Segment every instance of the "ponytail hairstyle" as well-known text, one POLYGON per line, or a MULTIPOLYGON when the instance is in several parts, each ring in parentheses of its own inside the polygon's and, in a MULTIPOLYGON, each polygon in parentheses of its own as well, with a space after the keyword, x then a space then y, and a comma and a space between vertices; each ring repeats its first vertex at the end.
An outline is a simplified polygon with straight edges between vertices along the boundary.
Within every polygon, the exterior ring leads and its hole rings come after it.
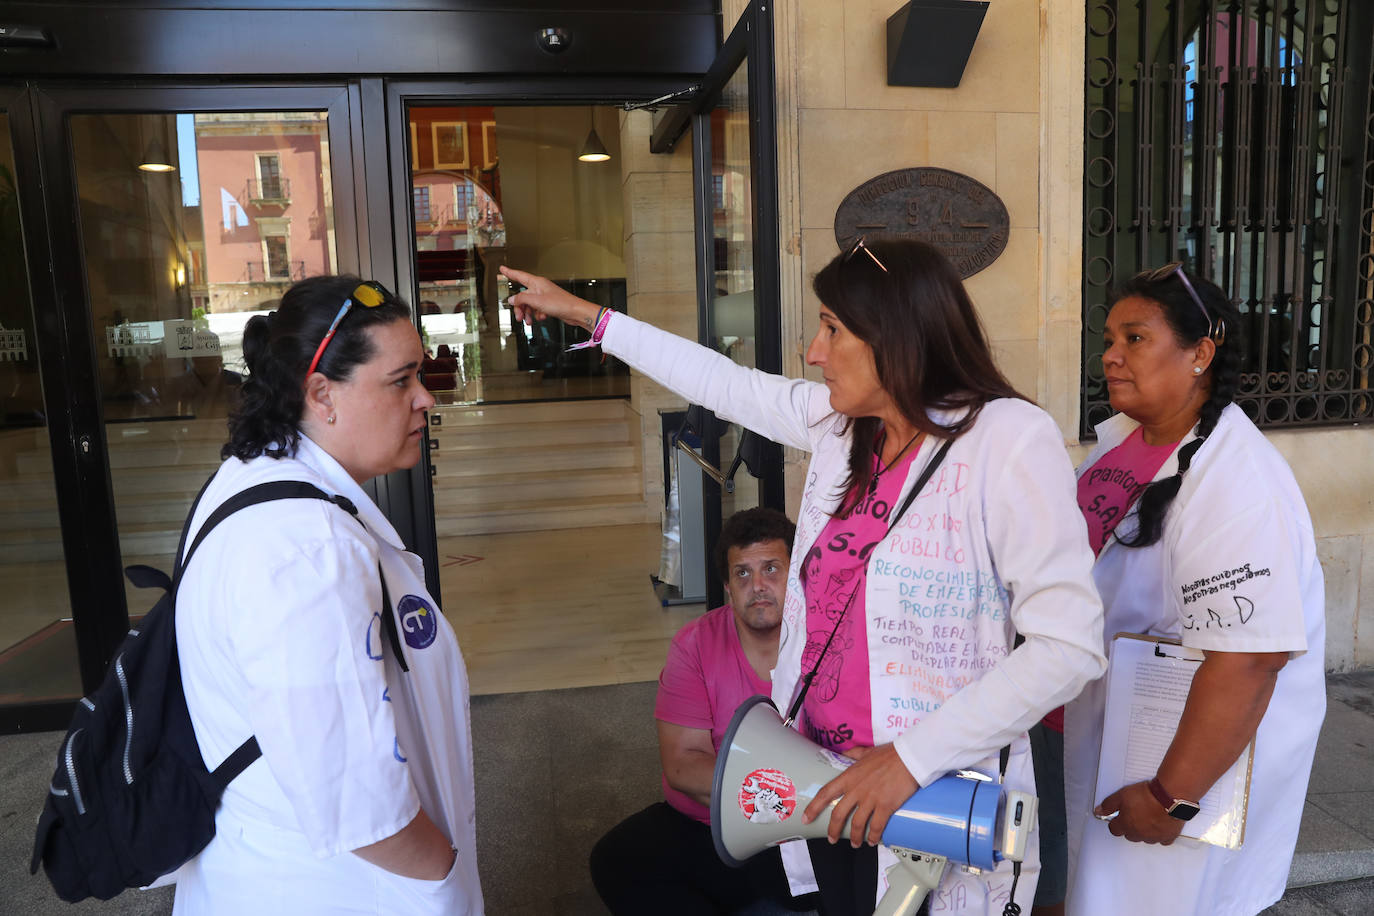
MULTIPOLYGON (((978 316, 955 268, 940 251, 927 243, 912 239, 879 239, 867 244, 862 237, 846 252, 839 254, 816 275, 812 285, 817 296, 846 329, 872 348, 878 380, 902 414, 919 431, 951 440, 970 430, 985 403, 996 398, 1025 399, 997 368, 978 316), (955 411, 967 408, 967 414, 947 426, 930 419, 929 411, 955 411)), ((882 422, 877 417, 852 417, 845 428, 853 431, 844 496, 836 515, 847 516, 866 493, 873 476, 874 445, 882 422)))
MULTIPOLYGON (((228 416, 229 440, 221 449, 221 458, 251 459, 265 454, 276 459, 294 455, 300 439, 299 427, 304 410, 304 384, 308 366, 334 318, 362 281, 358 276, 318 276, 298 282, 287 290, 274 313, 252 317, 243 328, 243 353, 247 369, 236 408, 228 416)), ((390 293, 379 306, 368 308, 355 304, 344 316, 315 369, 334 381, 347 381, 356 366, 372 358, 374 351, 368 328, 410 318, 410 308, 390 293)))
POLYGON ((1135 548, 1150 546, 1161 538, 1168 509, 1177 493, 1194 457, 1216 425, 1223 410, 1232 403, 1239 388, 1243 354, 1240 336, 1241 320, 1239 311, 1216 284, 1183 271, 1179 266, 1176 271, 1164 268, 1139 274, 1120 287, 1112 298, 1111 305, 1130 297, 1144 298, 1157 305, 1181 347, 1189 347, 1210 336, 1216 346, 1215 354, 1204 376, 1209 386, 1209 395, 1199 411, 1196 437, 1177 451, 1178 470, 1173 476, 1149 484, 1138 499, 1137 530, 1127 538, 1117 537, 1123 546, 1135 548), (1198 297, 1196 302, 1191 295, 1189 284, 1198 297), (1205 317, 1198 305, 1205 306, 1205 317))

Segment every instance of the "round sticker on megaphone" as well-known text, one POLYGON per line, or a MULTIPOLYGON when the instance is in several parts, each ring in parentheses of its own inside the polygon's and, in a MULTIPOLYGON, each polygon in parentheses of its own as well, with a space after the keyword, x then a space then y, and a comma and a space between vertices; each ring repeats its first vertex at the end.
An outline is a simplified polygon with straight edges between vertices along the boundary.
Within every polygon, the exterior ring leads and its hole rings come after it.
POLYGON ((796 789, 791 779, 784 773, 775 769, 756 769, 745 776, 738 793, 738 803, 741 811, 749 822, 757 824, 779 823, 792 815, 796 806, 796 789))

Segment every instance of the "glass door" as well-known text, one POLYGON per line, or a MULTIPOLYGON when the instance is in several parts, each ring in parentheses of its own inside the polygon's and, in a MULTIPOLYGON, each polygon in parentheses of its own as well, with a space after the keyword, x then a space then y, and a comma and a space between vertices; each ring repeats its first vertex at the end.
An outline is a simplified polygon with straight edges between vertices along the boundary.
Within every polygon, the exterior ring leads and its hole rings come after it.
POLYGON ((643 477, 661 462, 658 403, 648 403, 625 363, 580 345, 591 335, 554 319, 520 324, 507 304, 512 290, 498 269, 503 263, 540 274, 581 297, 653 322, 674 311, 694 331, 693 208, 687 155, 668 161, 647 154, 647 113, 637 112, 634 121, 606 99, 662 94, 628 80, 623 86, 577 86, 581 98, 561 99, 548 89, 445 83, 392 85, 393 159, 409 165, 393 177, 399 285, 417 304, 426 357, 422 380, 434 395, 427 458, 442 608, 459 634, 474 694, 647 680, 658 673, 669 636, 700 608, 663 610, 650 585, 661 558, 661 489, 643 477), (522 663, 530 657, 553 660, 537 667, 522 663))
MULTIPOLYGON (((0 706, 29 705, 74 700, 82 689, 68 589, 49 426, 50 404, 44 392, 32 288, 26 261, 26 226, 21 214, 20 189, 33 179, 17 164, 13 135, 31 122, 28 97, 0 90, 0 288, 6 291, 0 298, 0 580, 5 583, 6 599, 0 609, 0 706)), ((31 150, 33 136, 25 136, 31 150)))
MULTIPOLYGON (((740 364, 776 373, 781 371, 780 310, 778 292, 776 137, 773 111, 772 17, 768 4, 749 3, 706 76, 691 112, 694 148, 694 181, 697 197, 699 340, 740 364)), ((707 473, 703 482, 703 531, 706 555, 710 557, 723 520, 735 512, 761 504, 782 510, 785 504, 781 446, 708 414, 701 425, 703 459, 720 470, 724 484, 707 473)), ((707 563, 707 606, 723 604, 724 590, 714 567, 707 563)))
POLYGON ((627 295, 618 126, 614 108, 588 105, 539 106, 426 104, 407 107, 415 287, 422 337, 427 349, 425 381, 438 401, 434 416, 444 416, 445 407, 630 397, 629 370, 623 363, 591 349, 569 350, 590 335, 551 319, 527 327, 514 320, 506 302, 511 290, 498 268, 506 262, 547 276, 575 294, 624 313, 627 295))
MULTIPOLYGON (((170 571, 182 523, 197 491, 219 464, 227 420, 243 376, 241 329, 251 316, 270 310, 290 283, 311 275, 358 269, 347 90, 343 88, 215 89, 33 90, 38 154, 53 167, 32 206, 49 219, 53 286, 42 309, 62 320, 25 326, 18 302, 4 303, 0 377, 5 382, 0 477, 6 545, 1 562, 16 564, 0 644, 0 705, 30 696, 48 700, 78 696, 94 686, 130 624, 157 597, 128 586, 121 567, 140 562, 170 571), (34 347, 59 354, 38 373, 25 360, 34 347), (44 418, 55 418, 52 436, 45 435, 44 418)), ((0 233, 14 231, 5 207, 6 176, 0 167, 0 233)), ((8 240, 0 250, 7 289, 24 288, 11 274, 8 240)))
MULTIPOLYGON (((270 312, 293 281, 337 271, 328 111, 289 111, 72 114, 69 118, 81 242, 104 441, 113 489, 122 561, 171 569, 180 529, 192 499, 219 464, 228 415, 243 377, 242 329, 250 317, 270 312)), ((126 583, 131 614, 149 602, 126 583)))

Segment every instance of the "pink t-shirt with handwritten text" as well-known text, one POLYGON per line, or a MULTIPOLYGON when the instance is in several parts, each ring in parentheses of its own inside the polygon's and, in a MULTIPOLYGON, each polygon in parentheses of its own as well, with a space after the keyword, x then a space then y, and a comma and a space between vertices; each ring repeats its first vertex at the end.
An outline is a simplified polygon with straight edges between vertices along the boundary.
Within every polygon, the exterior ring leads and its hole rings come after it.
POLYGON ((1143 427, 1137 427, 1122 444, 1103 455, 1096 464, 1079 478, 1077 493, 1078 502, 1088 528, 1089 540, 1094 553, 1100 552, 1113 530, 1175 449, 1178 444, 1150 445, 1143 440, 1143 427))
POLYGON ((802 729, 812 741, 838 752, 854 746, 873 746, 868 648, 867 644, 864 588, 868 555, 887 533, 890 512, 894 511, 915 452, 877 475, 866 496, 848 517, 832 516, 803 562, 803 584, 806 603, 807 641, 801 664, 803 673, 813 670, 833 630, 834 634, 803 704, 802 729))

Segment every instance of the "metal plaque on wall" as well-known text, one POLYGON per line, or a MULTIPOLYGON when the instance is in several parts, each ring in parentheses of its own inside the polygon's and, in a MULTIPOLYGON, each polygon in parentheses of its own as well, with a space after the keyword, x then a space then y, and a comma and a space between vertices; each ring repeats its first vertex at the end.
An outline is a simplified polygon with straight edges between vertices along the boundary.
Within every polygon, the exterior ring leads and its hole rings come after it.
POLYGON ((942 168, 918 167, 887 172, 865 182, 849 193, 837 208, 834 227, 836 239, 843 252, 860 236, 870 241, 887 238, 915 238, 926 242, 944 252, 964 279, 986 268, 1005 250, 1009 235, 1009 214, 1004 204, 992 190, 968 176, 942 168))

